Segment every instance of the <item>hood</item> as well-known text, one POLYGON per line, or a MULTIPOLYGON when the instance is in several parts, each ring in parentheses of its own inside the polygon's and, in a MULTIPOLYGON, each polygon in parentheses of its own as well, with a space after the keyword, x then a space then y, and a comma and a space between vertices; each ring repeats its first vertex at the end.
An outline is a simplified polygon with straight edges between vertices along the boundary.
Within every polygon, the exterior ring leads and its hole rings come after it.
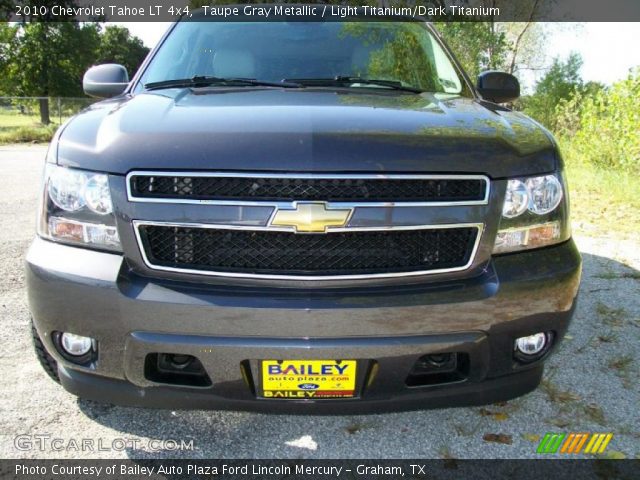
POLYGON ((137 169, 285 171, 292 172, 376 172, 481 173, 494 178, 550 172, 556 168, 555 148, 547 132, 522 114, 483 104, 476 100, 439 94, 414 94, 384 90, 379 92, 346 90, 303 89, 212 88, 208 89, 172 89, 146 93, 99 102, 74 117, 61 132, 58 149, 58 162, 64 165, 121 174, 137 169))

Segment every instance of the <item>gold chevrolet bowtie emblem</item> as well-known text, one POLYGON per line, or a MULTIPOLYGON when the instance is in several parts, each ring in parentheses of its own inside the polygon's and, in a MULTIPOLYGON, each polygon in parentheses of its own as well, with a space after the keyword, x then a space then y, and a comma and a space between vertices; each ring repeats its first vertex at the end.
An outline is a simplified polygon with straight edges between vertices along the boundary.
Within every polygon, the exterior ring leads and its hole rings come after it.
POLYGON ((345 225, 351 215, 352 209, 328 209, 324 203, 297 203, 295 209, 278 209, 272 219, 270 225, 284 227, 293 227, 296 232, 326 232, 328 227, 340 227, 345 225))

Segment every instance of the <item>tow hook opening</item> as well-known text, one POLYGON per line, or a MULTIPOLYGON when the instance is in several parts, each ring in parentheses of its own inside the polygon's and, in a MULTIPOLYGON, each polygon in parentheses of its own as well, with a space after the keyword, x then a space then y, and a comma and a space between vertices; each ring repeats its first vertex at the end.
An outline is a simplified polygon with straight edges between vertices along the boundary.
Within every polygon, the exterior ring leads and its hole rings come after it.
POLYGON ((212 383, 202 364, 196 357, 184 354, 168 353, 151 353, 146 356, 144 369, 145 373, 145 378, 153 382, 174 385, 197 387, 210 387, 212 383))
POLYGON ((468 377, 469 367, 469 357, 467 353, 451 352, 444 352, 442 353, 429 354, 421 357, 415 362, 406 380, 406 385, 410 387, 415 387, 433 385, 463 381, 468 377))

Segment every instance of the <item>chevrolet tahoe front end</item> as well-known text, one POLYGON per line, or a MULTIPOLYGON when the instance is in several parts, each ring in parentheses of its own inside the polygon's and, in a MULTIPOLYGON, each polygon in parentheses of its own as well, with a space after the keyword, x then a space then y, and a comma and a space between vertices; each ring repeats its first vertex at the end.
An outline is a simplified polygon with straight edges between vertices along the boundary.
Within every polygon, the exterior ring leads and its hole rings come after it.
MULTIPOLYGON (((474 88, 432 28, 420 23, 221 23, 181 21, 171 28, 131 81, 115 92, 113 80, 101 89, 119 95, 93 105, 69 121, 57 133, 48 151, 36 238, 27 255, 27 279, 36 346, 43 365, 70 393, 116 404, 169 408, 249 409, 270 412, 349 413, 484 404, 523 395, 539 385, 545 360, 563 337, 574 311, 582 262, 570 234, 568 193, 561 158, 552 136, 533 121, 494 102, 505 101, 517 85, 514 78, 488 71, 474 88)), ((117 73, 114 65, 98 68, 98 76, 117 73)), ((100 81, 87 82, 87 92, 100 91, 100 81)))

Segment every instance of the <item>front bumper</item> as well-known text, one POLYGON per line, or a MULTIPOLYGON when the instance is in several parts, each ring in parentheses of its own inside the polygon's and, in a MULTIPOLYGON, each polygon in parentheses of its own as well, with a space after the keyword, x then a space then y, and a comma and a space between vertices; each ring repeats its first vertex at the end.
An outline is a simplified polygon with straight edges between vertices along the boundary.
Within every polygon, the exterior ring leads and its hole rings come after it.
POLYGON ((62 385, 69 391, 83 397, 119 404, 176 409, 193 408, 240 409, 300 413, 361 413, 391 410, 485 404, 525 394, 539 385, 543 359, 527 366, 513 360, 513 339, 541 331, 554 331, 556 343, 564 336, 574 309, 580 279, 581 259, 572 240, 554 247, 493 258, 482 273, 472 278, 407 286, 315 290, 223 287, 147 278, 131 273, 121 256, 64 246, 36 239, 27 256, 27 278, 30 304, 36 328, 51 353, 58 361, 62 385), (277 359, 328 359, 351 358, 359 360, 358 398, 339 400, 267 400, 259 398, 258 360, 277 359), (162 352, 191 355, 199 359, 213 384, 206 387, 165 385, 150 380, 144 368, 147 355, 162 352), (439 352, 459 352, 470 360, 464 380, 410 388, 404 381, 418 357, 439 352), (58 354, 50 337, 53 331, 67 331, 98 339, 98 360, 86 366, 73 365, 58 354))

